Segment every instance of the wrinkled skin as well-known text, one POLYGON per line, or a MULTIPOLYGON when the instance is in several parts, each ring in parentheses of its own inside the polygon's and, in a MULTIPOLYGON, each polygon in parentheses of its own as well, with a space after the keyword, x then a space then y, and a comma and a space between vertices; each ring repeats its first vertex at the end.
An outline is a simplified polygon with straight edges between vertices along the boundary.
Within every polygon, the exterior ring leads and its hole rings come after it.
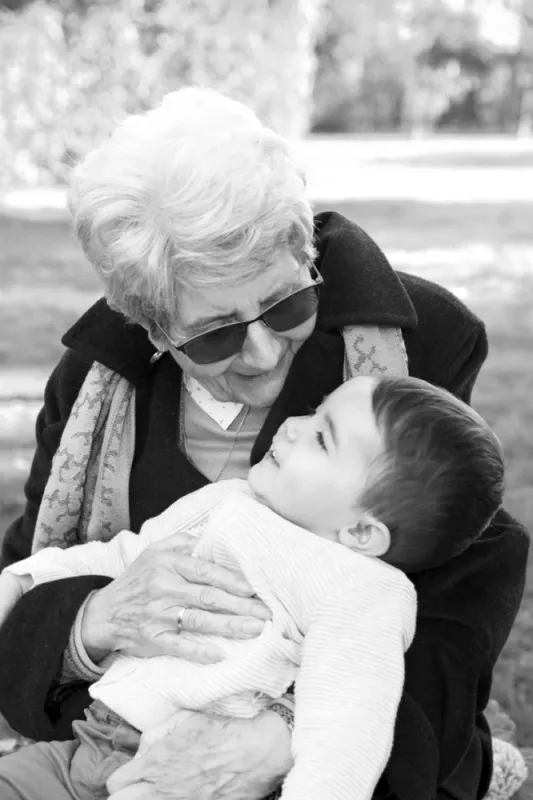
POLYGON ((89 655, 96 663, 113 650, 120 650, 128 654, 143 657, 170 655, 201 663, 214 663, 223 657, 222 651, 213 645, 192 643, 180 638, 177 628, 178 616, 184 607, 182 622, 184 630, 243 639, 255 637, 260 633, 271 614, 261 601, 253 597, 253 591, 242 575, 191 555, 196 539, 180 532, 149 547, 118 577, 107 586, 94 594, 88 604, 82 623, 82 639, 89 655))
POLYGON ((260 800, 276 788, 292 766, 289 728, 275 712, 265 711, 253 719, 230 719, 193 712, 182 712, 169 723, 165 723, 164 730, 143 738, 139 752, 133 760, 120 768, 112 775, 107 784, 111 800, 260 800))

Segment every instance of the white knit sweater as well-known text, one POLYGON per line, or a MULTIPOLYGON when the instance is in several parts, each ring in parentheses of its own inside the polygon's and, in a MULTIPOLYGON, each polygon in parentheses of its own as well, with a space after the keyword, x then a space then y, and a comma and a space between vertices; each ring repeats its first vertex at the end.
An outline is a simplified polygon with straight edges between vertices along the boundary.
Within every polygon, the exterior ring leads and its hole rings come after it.
MULTIPOLYGON (((162 734, 167 723, 185 708, 244 717, 254 716, 295 681, 295 726, 292 741, 294 766, 284 784, 283 800, 369 800, 387 762, 391 750, 396 713, 403 686, 404 654, 414 635, 417 601, 413 586, 403 573, 376 559, 364 557, 287 522, 254 499, 243 480, 216 482, 179 500, 158 517, 145 522, 138 536, 125 530, 108 543, 93 542, 65 550, 50 547, 8 569, 15 574, 31 574, 36 584, 80 574, 120 575, 146 547, 182 530, 199 536, 196 554, 226 567, 240 570, 274 616, 256 639, 243 641, 206 637, 224 650, 227 658, 219 664, 201 665, 172 657, 138 658, 114 653, 103 678, 91 686, 91 694, 143 732, 162 734)), ((179 635, 197 641, 199 635, 184 631, 179 635)))

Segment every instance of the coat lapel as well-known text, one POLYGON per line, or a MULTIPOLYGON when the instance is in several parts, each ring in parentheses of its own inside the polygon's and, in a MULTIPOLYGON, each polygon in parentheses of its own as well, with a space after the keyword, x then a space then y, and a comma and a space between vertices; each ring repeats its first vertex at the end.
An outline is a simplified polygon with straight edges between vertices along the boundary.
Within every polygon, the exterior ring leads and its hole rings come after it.
POLYGON ((152 381, 145 381, 136 391, 136 435, 135 458, 132 468, 130 482, 130 518, 133 531, 138 531, 145 520, 159 514, 177 499, 209 483, 208 479, 196 469, 179 448, 179 415, 182 371, 169 355, 154 366, 152 381))

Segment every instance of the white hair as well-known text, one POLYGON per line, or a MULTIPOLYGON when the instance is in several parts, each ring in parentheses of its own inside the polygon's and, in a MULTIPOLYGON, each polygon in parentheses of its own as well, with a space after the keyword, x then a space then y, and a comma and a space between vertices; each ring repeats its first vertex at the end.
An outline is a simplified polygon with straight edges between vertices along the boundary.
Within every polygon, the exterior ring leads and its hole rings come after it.
POLYGON ((226 276, 235 282, 248 279, 269 265, 281 249, 289 250, 302 265, 314 259, 312 209, 306 196, 304 176, 292 157, 287 141, 262 124, 250 108, 213 90, 189 87, 166 95, 159 107, 145 114, 131 116, 117 126, 107 143, 90 153, 72 172, 68 203, 76 232, 87 256, 104 282, 108 302, 129 318, 145 326, 153 338, 159 338, 153 321, 166 330, 176 319, 176 303, 181 285, 199 286, 218 282, 226 276))

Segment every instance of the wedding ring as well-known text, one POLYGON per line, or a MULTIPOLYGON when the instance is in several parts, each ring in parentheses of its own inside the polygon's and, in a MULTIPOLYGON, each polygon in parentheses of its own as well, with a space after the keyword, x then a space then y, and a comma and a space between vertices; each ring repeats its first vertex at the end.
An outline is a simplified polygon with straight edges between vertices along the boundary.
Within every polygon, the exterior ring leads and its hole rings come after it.
POLYGON ((179 612, 177 616, 176 626, 176 630, 178 634, 179 633, 184 629, 183 622, 184 614, 187 608, 183 607, 179 612))

